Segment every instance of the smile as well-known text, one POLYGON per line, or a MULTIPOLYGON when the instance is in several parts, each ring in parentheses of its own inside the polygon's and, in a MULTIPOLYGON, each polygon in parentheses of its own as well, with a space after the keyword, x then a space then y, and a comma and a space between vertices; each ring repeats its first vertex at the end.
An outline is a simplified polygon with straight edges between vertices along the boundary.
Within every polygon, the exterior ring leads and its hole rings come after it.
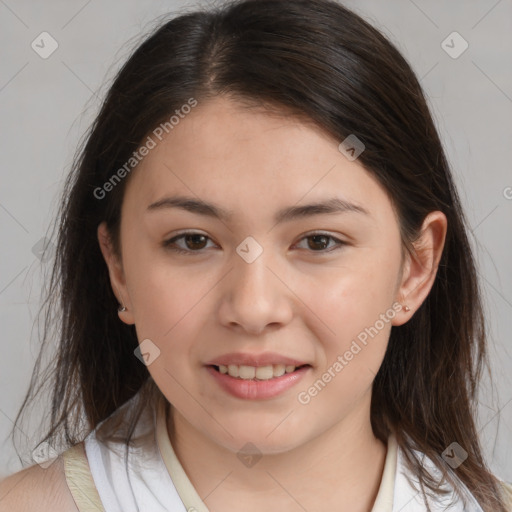
POLYGON ((220 373, 227 374, 232 377, 247 380, 267 380, 282 376, 293 372, 297 369, 307 365, 303 365, 299 367, 292 365, 288 365, 280 364, 260 366, 258 367, 254 366, 229 364, 231 365, 222 365, 214 366, 220 373))
POLYGON ((209 365, 205 367, 209 374, 214 380, 222 391, 226 392, 234 397, 246 400, 258 400, 269 399, 277 397, 297 384, 312 368, 309 364, 298 366, 277 364, 257 367, 253 366, 239 365, 209 365))

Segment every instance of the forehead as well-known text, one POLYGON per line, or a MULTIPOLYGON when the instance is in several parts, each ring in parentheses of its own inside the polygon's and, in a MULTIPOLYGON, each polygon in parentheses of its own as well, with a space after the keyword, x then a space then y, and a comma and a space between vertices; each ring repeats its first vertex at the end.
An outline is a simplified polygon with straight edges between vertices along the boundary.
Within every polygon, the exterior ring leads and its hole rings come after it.
POLYGON ((127 187, 124 201, 140 211, 169 195, 180 194, 210 201, 238 215, 253 213, 264 214, 279 210, 284 206, 324 199, 335 195, 352 203, 364 204, 367 210, 391 208, 385 192, 372 175, 357 161, 350 161, 337 149, 340 142, 313 124, 295 118, 271 114, 261 109, 248 109, 226 98, 216 98, 204 104, 200 104, 159 140, 155 139, 156 145, 144 158, 133 173, 127 187))

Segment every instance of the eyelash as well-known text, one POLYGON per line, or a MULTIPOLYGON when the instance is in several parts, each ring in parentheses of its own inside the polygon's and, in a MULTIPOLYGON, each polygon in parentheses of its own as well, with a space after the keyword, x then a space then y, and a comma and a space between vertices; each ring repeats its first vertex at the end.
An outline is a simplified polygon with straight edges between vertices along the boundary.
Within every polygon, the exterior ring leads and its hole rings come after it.
MULTIPOLYGON (((199 235, 204 236, 207 240, 211 240, 211 238, 201 233, 191 232, 185 232, 168 240, 162 241, 162 246, 166 249, 181 254, 189 255, 202 254, 205 249, 195 250, 187 250, 174 246, 173 245, 176 241, 191 235, 199 235)), ((323 236, 336 242, 339 246, 334 248, 315 251, 312 250, 308 252, 323 254, 340 249, 347 243, 324 232, 313 232, 301 238, 300 241, 317 236, 323 236)))

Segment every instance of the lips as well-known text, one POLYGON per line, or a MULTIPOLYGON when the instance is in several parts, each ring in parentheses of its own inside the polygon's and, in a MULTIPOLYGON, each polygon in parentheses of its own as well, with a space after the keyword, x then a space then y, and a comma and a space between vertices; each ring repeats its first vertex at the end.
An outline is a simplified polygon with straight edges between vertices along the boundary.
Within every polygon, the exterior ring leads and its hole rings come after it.
POLYGON ((222 365, 225 366, 233 365, 242 366, 258 367, 274 365, 279 365, 299 367, 308 365, 307 361, 303 361, 276 353, 268 352, 257 354, 239 353, 228 353, 211 360, 206 363, 207 366, 214 366, 218 367, 222 365))
POLYGON ((227 374, 232 377, 248 380, 256 379, 257 380, 267 380, 273 378, 281 377, 282 375, 292 373, 298 369, 302 368, 308 365, 297 367, 293 365, 286 365, 281 364, 277 365, 256 366, 234 365, 229 365, 211 366, 222 374, 227 374))
POLYGON ((252 379, 241 378, 232 376, 227 373, 221 373, 215 365, 207 365, 205 370, 217 384, 221 390, 236 398, 246 400, 263 400, 276 398, 297 385, 312 368, 309 364, 298 368, 293 371, 277 377, 268 378, 261 380, 257 378, 252 379))
POLYGON ((266 352, 258 354, 235 352, 219 356, 209 361, 205 365, 206 371, 223 390, 234 397, 246 400, 258 400, 271 399, 277 397, 296 385, 303 378, 305 374, 312 370, 312 365, 304 361, 274 352, 266 352))

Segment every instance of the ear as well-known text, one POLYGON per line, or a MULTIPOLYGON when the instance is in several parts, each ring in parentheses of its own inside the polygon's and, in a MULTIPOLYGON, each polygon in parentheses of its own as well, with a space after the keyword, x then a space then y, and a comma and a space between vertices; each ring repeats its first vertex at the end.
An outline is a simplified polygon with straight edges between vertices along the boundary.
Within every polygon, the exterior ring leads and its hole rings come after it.
POLYGON ((119 303, 127 309, 119 312, 119 316, 122 321, 127 324, 134 324, 133 309, 130 300, 126 284, 123 267, 119 257, 115 253, 112 243, 110 234, 107 227, 106 222, 102 222, 98 227, 97 232, 98 239, 101 251, 108 268, 111 285, 114 293, 119 303))
POLYGON ((422 225, 420 238, 414 244, 414 254, 407 253, 399 288, 395 299, 403 306, 408 306, 410 311, 401 310, 392 321, 392 325, 398 326, 406 323, 427 297, 434 283, 445 242, 447 227, 447 218, 441 211, 434 211, 427 215, 422 225))

